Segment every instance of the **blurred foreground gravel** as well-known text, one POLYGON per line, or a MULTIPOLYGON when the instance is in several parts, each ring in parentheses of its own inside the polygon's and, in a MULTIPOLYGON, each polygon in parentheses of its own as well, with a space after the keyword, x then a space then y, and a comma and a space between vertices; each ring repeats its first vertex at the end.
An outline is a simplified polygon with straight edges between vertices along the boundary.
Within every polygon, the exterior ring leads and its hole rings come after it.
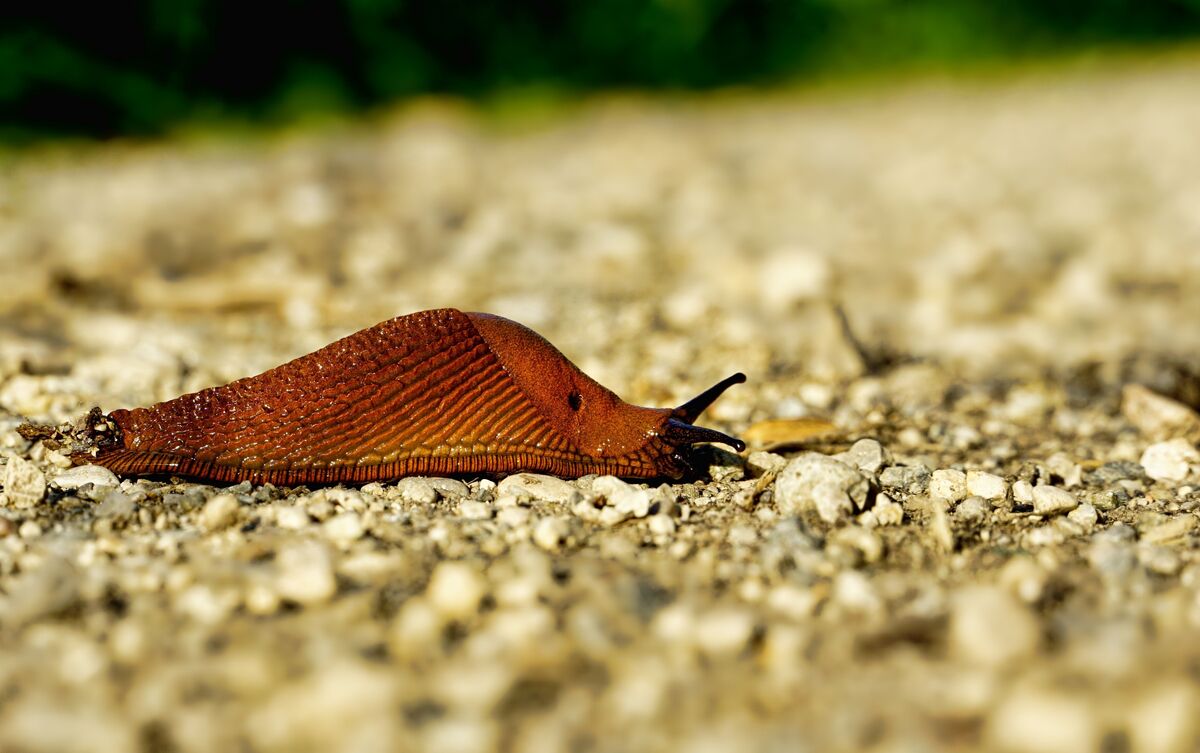
POLYGON ((1164 64, 851 91, 671 102, 632 100, 599 102, 537 127, 492 126, 451 105, 421 105, 351 130, 250 141, 116 145, 8 158, 0 187, 0 751, 462 751, 989 750, 1058 753, 1195 751, 1200 737, 1200 452, 1200 227, 1200 61, 1183 58, 1164 64), (501 313, 539 330, 591 375, 634 403, 673 406, 735 369, 750 375, 708 412, 706 423, 752 440, 744 457, 713 449, 709 479, 677 485, 630 485, 611 478, 413 479, 358 488, 291 489, 118 479, 21 439, 15 426, 152 402, 261 371, 388 317, 442 305, 501 313))

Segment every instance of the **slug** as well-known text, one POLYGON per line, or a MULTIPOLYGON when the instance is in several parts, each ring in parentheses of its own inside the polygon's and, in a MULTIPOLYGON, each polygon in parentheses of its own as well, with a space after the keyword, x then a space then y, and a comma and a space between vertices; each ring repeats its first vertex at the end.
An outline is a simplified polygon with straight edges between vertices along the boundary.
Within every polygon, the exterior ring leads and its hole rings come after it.
POLYGON ((439 309, 398 317, 363 330, 261 374, 186 395, 145 408, 90 414, 88 434, 92 448, 71 454, 76 463, 96 463, 122 475, 175 475, 216 482, 250 482, 282 485, 384 481, 410 475, 503 475, 524 470, 570 477, 596 473, 632 478, 679 478, 691 471, 688 451, 694 443, 719 442, 744 451, 744 442, 715 430, 693 425, 699 414, 732 385, 746 381, 743 373, 734 374, 675 409, 632 406, 582 372, 549 342, 525 326, 495 315, 439 309))

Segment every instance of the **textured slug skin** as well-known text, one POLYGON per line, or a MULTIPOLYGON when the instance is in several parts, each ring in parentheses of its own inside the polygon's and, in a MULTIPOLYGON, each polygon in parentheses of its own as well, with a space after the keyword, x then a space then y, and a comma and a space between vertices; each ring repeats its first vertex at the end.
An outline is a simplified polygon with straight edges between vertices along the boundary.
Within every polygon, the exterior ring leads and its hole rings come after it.
POLYGON ((695 441, 731 440, 713 431, 679 424, 683 409, 654 409, 631 406, 581 372, 543 338, 522 325, 496 316, 443 309, 416 313, 380 323, 264 373, 143 408, 111 412, 119 434, 95 455, 76 455, 76 461, 97 463, 125 476, 170 474, 214 481, 288 484, 385 481, 408 475, 464 474, 499 475, 522 470, 569 476, 599 473, 633 478, 678 477, 687 469, 678 449, 695 441))

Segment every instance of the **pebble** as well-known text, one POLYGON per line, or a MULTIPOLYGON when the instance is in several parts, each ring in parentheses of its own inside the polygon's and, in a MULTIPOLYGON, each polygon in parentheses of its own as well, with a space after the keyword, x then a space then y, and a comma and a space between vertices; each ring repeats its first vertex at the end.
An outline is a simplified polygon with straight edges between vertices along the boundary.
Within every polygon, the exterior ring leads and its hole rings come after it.
POLYGON ((987 723, 986 738, 991 748, 1006 753, 1093 753, 1101 749, 1101 725, 1088 699, 1077 694, 1033 688, 1016 689, 996 706, 987 723))
POLYGON ((420 477, 408 477, 399 480, 396 484, 396 492, 402 500, 411 504, 422 506, 432 506, 438 499, 438 492, 428 479, 420 477))
POLYGON ((528 473, 520 473, 508 476, 499 482, 496 489, 497 495, 513 496, 530 500, 561 504, 569 501, 576 488, 562 479, 551 476, 528 473))
POLYGON ((795 515, 806 509, 815 509, 822 520, 830 524, 836 523, 856 510, 861 510, 865 505, 869 489, 868 479, 859 471, 835 459, 817 453, 807 452, 790 461, 777 477, 774 498, 781 513, 795 515))
POLYGON ((131 496, 120 490, 114 489, 104 496, 102 500, 94 509, 95 517, 119 520, 126 519, 132 516, 136 510, 136 504, 131 496))
POLYGON ((237 520, 240 504, 234 495, 227 493, 222 493, 214 496, 207 501, 198 516, 199 526, 206 531, 217 531, 230 526, 237 520))
POLYGON ((895 502, 886 493, 880 493, 876 497, 874 506, 860 517, 860 523, 866 527, 879 527, 896 526, 902 523, 904 514, 902 505, 895 502))
POLYGON ((651 492, 644 487, 631 485, 613 476, 600 476, 592 481, 592 492, 603 497, 613 509, 622 515, 622 519, 647 517, 653 501, 651 492))
POLYGON ((1195 710, 1200 699, 1195 688, 1185 679, 1159 679, 1152 687, 1139 689, 1135 702, 1127 709, 1130 749, 1139 753, 1184 753, 1193 749, 1200 726, 1195 710))
POLYGON ((718 607, 696 616, 693 640, 702 653, 711 657, 724 657, 738 654, 748 645, 754 632, 756 623, 752 614, 744 609, 729 607, 718 607))
POLYGON ((335 594, 337 587, 331 556, 327 548, 317 542, 303 541, 286 545, 277 553, 276 564, 275 591, 284 599, 303 605, 315 605, 329 600, 335 594))
POLYGON ((89 464, 74 467, 59 474, 53 479, 53 484, 61 490, 74 490, 86 484, 92 484, 97 487, 117 487, 120 483, 118 478, 109 469, 96 465, 89 464))
POLYGON ((931 497, 951 502, 957 502, 967 497, 967 475, 961 471, 950 469, 940 469, 933 471, 928 490, 931 497))
POLYGON ((1143 543, 1160 544, 1175 542, 1182 540, 1196 528, 1198 521, 1194 514, 1181 514, 1173 517, 1167 521, 1151 527, 1142 533, 1140 538, 1143 543))
POLYGON ((931 474, 928 468, 921 466, 890 466, 881 471, 879 477, 879 483, 884 488, 900 490, 908 494, 923 494, 928 490, 931 474))
POLYGON ((787 463, 787 459, 780 455, 765 451, 750 452, 746 459, 746 468, 750 473, 752 477, 760 477, 766 474, 780 471, 787 463))
POLYGON ((954 655, 972 664, 993 668, 998 668, 1030 658, 1038 649, 1041 639, 1037 620, 1027 607, 1002 588, 988 585, 962 587, 952 597, 947 637, 948 645, 954 655))
POLYGON ((992 501, 1002 500, 1007 497, 1009 489, 1008 484, 1004 478, 990 473, 979 471, 970 471, 967 473, 966 484, 968 494, 992 501))
POLYGON ((1182 437, 1193 442, 1200 441, 1200 414, 1184 404, 1159 394, 1140 384, 1128 384, 1123 387, 1121 409, 1124 416, 1144 434, 1152 439, 1163 440, 1173 437, 1182 437))
POLYGON ((487 582, 473 567, 461 562, 451 561, 439 564, 433 572, 425 592, 425 596, 436 611, 447 621, 464 621, 475 615, 483 598, 487 592, 487 582))
POLYGON ((1075 509, 1070 512, 1067 517, 1073 522, 1079 525, 1084 533, 1090 533, 1094 528, 1098 521, 1098 513, 1095 507, 1091 503, 1083 502, 1075 509))
POLYGON ((991 510, 991 505, 982 497, 973 495, 968 497, 958 504, 955 509, 955 516, 964 522, 977 523, 985 519, 991 510))
POLYGON ((311 519, 307 509, 299 505, 278 505, 275 511, 275 522, 278 527, 288 530, 299 530, 311 525, 311 519))
POLYGON ((570 534, 570 527, 567 521, 563 518, 555 516, 549 516, 539 520, 534 527, 532 535, 533 542, 542 549, 549 551, 557 551, 565 544, 570 534))
MULTIPOLYGON (((464 518, 468 520, 486 520, 491 518, 493 510, 492 506, 482 501, 466 499, 459 503, 459 514, 464 518)), ((513 510, 519 510, 524 508, 507 508, 513 510)))
POLYGON ((879 441, 872 439, 860 439, 853 444, 848 451, 832 456, 836 459, 852 467, 856 468, 866 475, 873 477, 877 475, 884 466, 890 463, 891 459, 890 455, 879 441))
POLYGON ((1071 493, 1052 485, 1040 485, 1032 489, 1032 501, 1034 514, 1043 515, 1056 515, 1074 510, 1079 504, 1077 498, 1071 493))
POLYGON ((1033 485, 1028 481, 1023 479, 1014 482, 1011 487, 1013 500, 1016 503, 1026 505, 1032 504, 1033 500, 1033 485))
POLYGON ((1190 466, 1200 462, 1200 453, 1192 443, 1185 439, 1178 438, 1150 445, 1141 456, 1140 462, 1149 478, 1161 481, 1180 481, 1189 475, 1190 466))
POLYGON ((15 509, 29 509, 38 504, 45 494, 46 484, 45 476, 35 464, 20 457, 10 457, 6 464, 3 477, 4 494, 0 498, 0 504, 15 509))
POLYGON ((348 544, 361 538, 365 533, 365 527, 361 516, 356 512, 344 512, 325 521, 322 525, 323 534, 333 542, 343 545, 348 544))

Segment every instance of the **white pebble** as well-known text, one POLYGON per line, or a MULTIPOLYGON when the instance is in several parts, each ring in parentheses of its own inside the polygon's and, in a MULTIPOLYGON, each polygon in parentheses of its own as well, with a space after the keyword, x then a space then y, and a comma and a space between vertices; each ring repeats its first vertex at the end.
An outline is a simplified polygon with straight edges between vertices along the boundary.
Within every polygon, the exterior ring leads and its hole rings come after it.
POLYGON ((431 605, 447 620, 465 620, 475 614, 487 590, 487 584, 483 577, 467 564, 460 562, 441 562, 434 571, 427 586, 426 595, 431 605))
POLYGON ((1080 526, 1086 533, 1090 533, 1098 521, 1098 514, 1094 506, 1088 502, 1084 502, 1068 514, 1069 519, 1080 526))
POLYGON ((725 607, 714 609, 699 616, 696 621, 694 639, 698 648, 707 655, 717 657, 738 654, 749 642, 755 628, 754 617, 748 612, 739 608, 725 607))
POLYGON ((539 547, 548 551, 557 551, 566 541, 570 533, 570 528, 566 520, 556 516, 544 517, 535 525, 532 536, 534 543, 539 547))
POLYGON ((950 469, 940 469, 933 471, 929 486, 929 493, 932 497, 950 502, 958 502, 967 496, 967 475, 961 471, 950 469))
POLYGON ((521 473, 507 476, 497 485, 496 492, 497 496, 512 496, 531 500, 555 503, 563 503, 569 500, 575 489, 572 485, 561 479, 551 476, 527 473, 521 473))
POLYGON ((967 491, 969 495, 977 496, 989 500, 1002 500, 1008 495, 1008 485, 1004 478, 994 474, 980 471, 969 471, 967 475, 967 491))
POLYGON ((1040 485, 1032 489, 1032 501, 1035 514, 1046 515, 1055 515, 1070 511, 1078 507, 1078 501, 1074 495, 1067 491, 1051 485, 1040 485))
POLYGON ((438 498, 438 492, 428 479, 417 477, 408 477, 399 480, 396 485, 396 490, 402 500, 412 504, 426 506, 434 504, 438 498))
MULTIPOLYGON (((462 501, 459 506, 459 514, 464 518, 470 520, 486 520, 491 518, 492 514, 492 509, 490 505, 480 501, 467 499, 462 501)), ((521 508, 507 508, 510 509, 523 509, 521 508)))
POLYGON ((310 523, 310 517, 306 509, 298 505, 288 505, 286 506, 277 506, 275 513, 275 521, 277 526, 284 529, 293 530, 298 530, 307 527, 310 523))
POLYGON ((361 538, 366 531, 360 515, 355 512, 344 512, 325 521, 322 527, 325 536, 336 543, 347 544, 361 538))
POLYGON ((1032 656, 1039 646, 1040 636, 1037 620, 1025 606, 1003 589, 993 586, 971 586, 954 593, 948 630, 949 647, 954 654, 972 664, 991 667, 1000 667, 1032 656))
POLYGON ((317 604, 329 600, 336 591, 336 582, 330 555, 326 547, 316 542, 306 541, 284 547, 277 556, 276 591, 284 599, 306 605, 317 604))
POLYGON ((1193 444, 1181 437, 1171 440, 1150 445, 1143 454, 1140 461, 1148 476, 1156 480, 1178 481, 1187 477, 1191 465, 1200 462, 1200 453, 1193 444))
POLYGON ((775 485, 775 502, 780 512, 792 516, 806 509, 815 509, 824 522, 834 524, 844 517, 865 506, 869 488, 868 479, 859 471, 833 458, 809 451, 794 459, 780 472, 775 485))
POLYGON ((74 490, 86 484, 92 484, 98 487, 104 486, 115 487, 120 483, 117 477, 109 469, 96 465, 89 464, 75 467, 61 473, 53 479, 53 484, 60 489, 67 490, 74 490))
POLYGON ((20 457, 10 457, 7 462, 3 479, 4 491, 0 504, 17 509, 28 509, 38 504, 44 496, 46 485, 45 476, 36 465, 20 457))
POLYGON ((1019 689, 1009 695, 993 712, 987 726, 987 737, 993 749, 1014 753, 1093 753, 1100 749, 1101 728, 1087 698, 1049 690, 1019 689))
POLYGON ((1012 486, 1013 501, 1020 504, 1031 504, 1033 500, 1033 488, 1030 482, 1026 480, 1017 480, 1012 486))
POLYGON ((592 491, 604 497, 611 506, 626 517, 643 518, 647 516, 653 500, 650 490, 644 487, 631 485, 613 476, 601 476, 593 480, 592 491))
POLYGON ((240 506, 238 500, 233 494, 225 493, 220 493, 209 499, 201 510, 198 516, 198 523, 203 530, 210 531, 215 531, 223 529, 233 524, 236 520, 240 506))

